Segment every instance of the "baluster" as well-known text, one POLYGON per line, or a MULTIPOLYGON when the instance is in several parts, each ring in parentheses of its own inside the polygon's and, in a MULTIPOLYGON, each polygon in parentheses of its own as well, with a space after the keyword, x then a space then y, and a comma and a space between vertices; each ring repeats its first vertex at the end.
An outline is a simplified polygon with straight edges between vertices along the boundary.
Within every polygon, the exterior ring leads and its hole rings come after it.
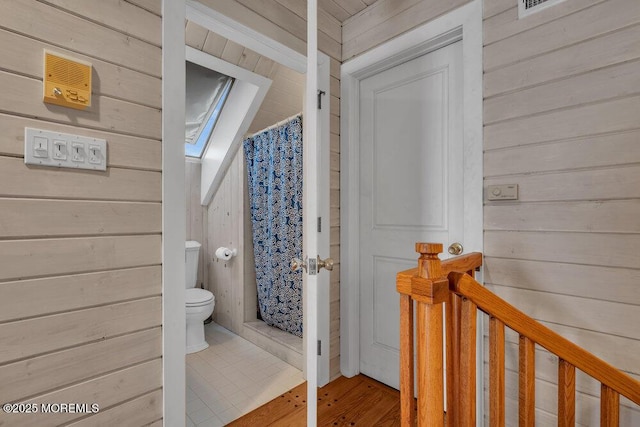
POLYGON ((442 427, 444 420, 443 371, 443 359, 442 308, 441 304, 434 305, 418 302, 416 313, 417 322, 418 370, 418 426, 437 425, 442 427))
POLYGON ((519 346, 519 422, 520 427, 533 427, 535 424, 535 343, 527 337, 520 335, 519 346))
POLYGON ((460 337, 460 360, 459 377, 460 409, 459 418, 461 426, 472 426, 476 425, 476 410, 475 406, 476 398, 476 324, 477 306, 471 301, 462 297, 461 308, 460 337))
POLYGON ((607 386, 603 384, 601 386, 601 418, 600 427, 619 427, 619 393, 607 386))
POLYGON ((460 344, 460 317, 461 297, 450 291, 448 304, 446 304, 446 338, 447 342, 446 349, 446 374, 447 396, 447 403, 446 420, 447 426, 453 427, 459 425, 459 390, 460 344))
POLYGON ((490 401, 490 425, 493 427, 503 427, 505 424, 505 332, 504 323, 494 317, 490 317, 489 334, 489 349, 490 401))
POLYGON ((413 329, 413 301, 410 295, 400 294, 400 381, 401 415, 401 426, 415 426, 415 421, 414 379, 414 360, 413 329))
POLYGON ((559 358, 558 373, 558 427, 575 427, 575 366, 559 358))

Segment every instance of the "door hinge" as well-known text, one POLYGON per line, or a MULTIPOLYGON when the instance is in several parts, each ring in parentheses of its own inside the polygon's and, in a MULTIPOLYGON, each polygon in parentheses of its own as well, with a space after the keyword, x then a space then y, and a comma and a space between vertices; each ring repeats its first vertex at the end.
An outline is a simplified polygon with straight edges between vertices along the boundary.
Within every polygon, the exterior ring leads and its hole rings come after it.
POLYGON ((325 95, 326 92, 321 90, 318 90, 317 107, 317 109, 322 109, 322 95, 325 95))
POLYGON ((318 340, 317 343, 317 355, 320 356, 321 356, 321 340, 318 340))
POLYGON ((317 232, 320 233, 322 232, 322 219, 323 218, 319 217, 317 219, 317 232))

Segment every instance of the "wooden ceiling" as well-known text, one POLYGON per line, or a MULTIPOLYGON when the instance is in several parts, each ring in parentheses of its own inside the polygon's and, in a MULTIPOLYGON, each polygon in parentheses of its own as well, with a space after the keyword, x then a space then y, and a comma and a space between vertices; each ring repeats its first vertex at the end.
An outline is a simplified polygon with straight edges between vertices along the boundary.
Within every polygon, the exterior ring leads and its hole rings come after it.
POLYGON ((301 112, 303 108, 304 75, 289 69, 255 52, 202 27, 188 20, 185 29, 186 44, 194 48, 224 60, 232 64, 261 75, 272 80, 272 84, 261 106, 248 130, 249 135, 301 112))
POLYGON ((336 18, 338 21, 343 22, 350 17, 358 13, 377 0, 318 0, 318 7, 322 9, 329 14, 336 18))

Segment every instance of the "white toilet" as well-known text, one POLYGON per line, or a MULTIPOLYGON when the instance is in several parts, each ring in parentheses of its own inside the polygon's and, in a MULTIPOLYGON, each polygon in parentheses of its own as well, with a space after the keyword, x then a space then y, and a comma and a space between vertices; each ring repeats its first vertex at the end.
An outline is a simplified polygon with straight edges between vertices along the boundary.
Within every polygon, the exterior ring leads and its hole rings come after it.
POLYGON ((200 288, 196 288, 199 252, 201 245, 198 241, 186 241, 186 266, 185 270, 186 278, 186 293, 185 297, 186 305, 186 353, 188 354, 197 352, 206 349, 209 345, 205 339, 203 322, 213 313, 215 301, 214 295, 209 291, 200 288))

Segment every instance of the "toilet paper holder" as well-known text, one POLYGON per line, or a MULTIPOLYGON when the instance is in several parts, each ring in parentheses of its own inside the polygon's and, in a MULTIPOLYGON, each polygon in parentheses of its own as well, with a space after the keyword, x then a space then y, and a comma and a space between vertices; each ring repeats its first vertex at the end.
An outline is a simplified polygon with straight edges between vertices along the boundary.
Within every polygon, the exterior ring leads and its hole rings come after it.
POLYGON ((238 252, 237 249, 230 249, 226 247, 219 247, 215 252, 215 257, 219 260, 227 261, 236 256, 238 252))

